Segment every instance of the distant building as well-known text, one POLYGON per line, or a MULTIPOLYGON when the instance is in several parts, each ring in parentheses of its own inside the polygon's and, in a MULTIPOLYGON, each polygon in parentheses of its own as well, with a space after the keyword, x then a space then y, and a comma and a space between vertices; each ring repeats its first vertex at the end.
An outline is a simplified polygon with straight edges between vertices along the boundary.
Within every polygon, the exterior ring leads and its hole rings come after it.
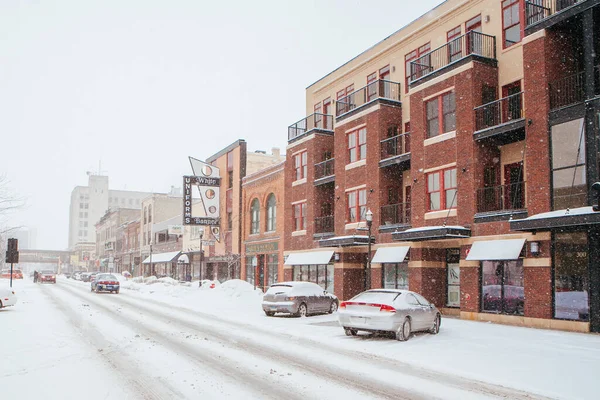
POLYGON ((24 227, 16 230, 10 231, 7 235, 7 237, 14 238, 18 239, 18 248, 23 250, 28 249, 36 249, 36 245, 37 229, 33 228, 24 227))
POLYGON ((120 265, 121 260, 116 260, 118 252, 117 243, 121 235, 119 231, 123 224, 127 222, 134 221, 139 217, 139 210, 122 208, 113 208, 108 211, 99 221, 96 225, 96 265, 101 271, 116 272, 120 272, 120 268, 116 268, 118 263, 120 265))
POLYGON ((78 243, 96 243, 96 236, 95 225, 110 207, 114 207, 133 209, 140 209, 142 200, 152 194, 145 192, 114 190, 109 190, 109 176, 97 175, 88 172, 88 186, 76 186, 73 190, 71 194, 69 217, 69 249, 73 251, 78 243))

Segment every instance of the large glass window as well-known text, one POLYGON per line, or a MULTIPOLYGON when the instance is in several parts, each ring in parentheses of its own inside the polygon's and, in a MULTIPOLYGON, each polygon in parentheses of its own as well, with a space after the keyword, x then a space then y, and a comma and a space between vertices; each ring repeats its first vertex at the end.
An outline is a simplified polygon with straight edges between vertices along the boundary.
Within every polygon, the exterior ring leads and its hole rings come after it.
POLYGON ((253 234, 259 234, 260 207, 259 200, 255 198, 252 202, 251 205, 251 229, 250 233, 253 234))
POLYGON ((503 47, 506 48, 511 46, 521 41, 521 25, 520 21, 521 11, 520 0, 505 0, 502 2, 503 14, 503 34, 504 40, 503 47))
POLYGON ((246 259, 246 281, 253 285, 255 284, 255 270, 257 263, 257 257, 255 256, 247 256, 246 259))
POLYGON ((554 209, 561 209, 581 207, 587 205, 587 190, 585 156, 586 158, 584 119, 579 119, 552 126, 551 131, 552 148, 553 192, 552 191, 554 209))
POLYGON ((572 233, 555 233, 554 238, 554 282, 555 318, 588 321, 589 317, 589 296, 588 253, 588 240, 586 232, 574 232, 572 233))
POLYGON ((382 283, 384 288, 389 289, 402 289, 407 290, 409 289, 408 272, 408 263, 404 262, 402 263, 386 263, 382 264, 383 272, 383 281, 382 283))
POLYGON ((267 208, 266 231, 271 232, 276 230, 276 200, 275 196, 272 192, 268 197, 267 204, 267 208))
POLYGON ((361 221, 365 220, 367 208, 367 194, 366 189, 358 190, 347 192, 347 220, 349 223, 361 221))
POLYGON ((456 105, 454 92, 449 92, 427 101, 426 106, 427 138, 429 138, 453 131, 456 129, 456 105))
POLYGON ((457 208, 457 181, 456 168, 455 168, 433 172, 427 175, 427 189, 429 201, 429 211, 457 208))
POLYGON ((348 145, 349 163, 355 162, 359 160, 366 159, 366 137, 367 131, 365 127, 360 129, 349 133, 348 136, 348 145))
POLYGON ((334 287, 334 267, 331 263, 327 265, 298 265, 293 267, 293 277, 294 281, 304 281, 316 283, 328 292, 333 293, 334 287))
POLYGON ((446 253, 447 271, 447 307, 460 307, 460 249, 447 249, 446 253))
POLYGON ((270 286, 275 283, 278 282, 278 255, 276 254, 271 254, 267 255, 267 285, 270 286))
POLYGON ((523 315, 525 298, 524 293, 523 264, 521 259, 517 260, 501 261, 482 261, 482 311, 503 314, 523 315))

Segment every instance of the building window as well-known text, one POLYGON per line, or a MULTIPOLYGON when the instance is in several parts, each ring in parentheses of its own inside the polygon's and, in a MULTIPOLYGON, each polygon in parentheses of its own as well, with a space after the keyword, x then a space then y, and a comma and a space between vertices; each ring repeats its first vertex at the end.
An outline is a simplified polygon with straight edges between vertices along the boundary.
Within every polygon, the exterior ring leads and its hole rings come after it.
POLYGON ((255 198, 252 202, 251 205, 251 229, 250 233, 253 234, 258 234, 259 232, 260 207, 259 201, 255 198))
POLYGON ((447 276, 447 307, 460 307, 460 249, 455 248, 453 249, 447 249, 446 252, 447 276))
POLYGON ((355 162, 359 160, 366 159, 366 139, 367 131, 365 127, 360 129, 349 133, 348 136, 348 145, 349 159, 349 163, 355 162))
POLYGON ((552 195, 554 210, 572 208, 587 206, 587 188, 586 171, 585 124, 583 118, 552 126, 551 128, 552 164, 552 195))
POLYGON ((228 189, 234 188, 233 187, 233 181, 234 177, 233 175, 233 171, 228 171, 228 189))
POLYGON ((409 85, 411 78, 415 79, 428 73, 429 67, 429 57, 425 57, 419 62, 420 66, 415 66, 414 71, 411 66, 411 62, 424 55, 429 52, 431 48, 429 43, 428 43, 405 55, 405 92, 408 93, 409 85))
POLYGON ((276 230, 276 200, 275 196, 272 192, 268 197, 267 204, 267 208, 266 231, 271 232, 276 230))
POLYGON ((427 174, 427 189, 429 201, 428 211, 442 210, 442 204, 445 209, 457 208, 457 181, 456 168, 443 170, 434 172, 427 174))
POLYGON ((247 256, 246 259, 246 281, 253 285, 255 284, 255 271, 257 264, 258 261, 256 256, 247 256))
POLYGON ((367 76, 367 101, 370 101, 377 97, 377 87, 376 83, 377 77, 377 72, 373 72, 373 73, 367 76))
POLYGON ((360 190, 352 191, 347 193, 347 220, 349 223, 361 221, 365 220, 365 217, 367 209, 367 192, 365 188, 360 190))
POLYGON ((333 294, 334 286, 334 267, 331 263, 327 265, 297 265, 293 267, 293 281, 299 281, 312 282, 317 284, 327 291, 333 294))
POLYGON ((83 209, 84 208, 84 204, 82 203, 80 203, 79 206, 80 209, 83 209))
POLYGON ((228 231, 232 231, 233 227, 233 223, 232 212, 228 212, 227 215, 227 225, 228 231))
POLYGON ((523 265, 522 258, 518 260, 492 261, 482 261, 482 311, 487 312, 503 314, 523 315, 524 311, 524 290, 523 265))
POLYGON ((439 96, 426 102, 426 108, 427 130, 429 138, 437 136, 444 133, 454 131, 456 128, 456 113, 455 92, 450 92, 439 96))
POLYGON ((152 222, 152 205, 149 205, 148 208, 148 223, 152 222))
POLYGON ((83 212, 80 212, 79 214, 79 218, 83 218, 83 212))
POLYGON ((84 209, 89 209, 89 203, 85 203, 84 205, 84 209))
POLYGON ((306 213, 307 211, 306 206, 306 202, 302 203, 296 204, 293 205, 294 215, 294 230, 297 231, 305 230, 307 225, 306 222, 306 213))
POLYGON ((555 309, 554 314, 555 318, 574 320, 589 321, 589 307, 588 238, 586 232, 574 232, 570 233, 555 233, 554 238, 554 295, 555 309))
POLYGON ((462 57, 462 45, 460 37, 461 33, 461 27, 460 25, 455 28, 447 32, 448 56, 449 62, 452 62, 458 60, 462 57))
POLYGON ((307 177, 307 151, 304 151, 299 153, 294 156, 295 166, 295 172, 296 180, 298 180, 303 179, 307 177))
POLYGON ((147 209, 148 208, 144 207, 143 214, 143 223, 146 224, 147 222, 147 209))
POLYGON ((267 286, 270 286, 278 282, 278 254, 267 254, 267 286))
POLYGON ((521 8, 519 0, 505 0, 502 2, 503 32, 503 39, 504 37, 503 47, 506 48, 511 46, 521 41, 521 25, 520 20, 521 8))
POLYGON ((383 288, 390 289, 400 289, 407 290, 409 289, 408 270, 408 263, 404 262, 402 263, 386 263, 382 264, 383 271, 382 280, 382 284, 383 288))

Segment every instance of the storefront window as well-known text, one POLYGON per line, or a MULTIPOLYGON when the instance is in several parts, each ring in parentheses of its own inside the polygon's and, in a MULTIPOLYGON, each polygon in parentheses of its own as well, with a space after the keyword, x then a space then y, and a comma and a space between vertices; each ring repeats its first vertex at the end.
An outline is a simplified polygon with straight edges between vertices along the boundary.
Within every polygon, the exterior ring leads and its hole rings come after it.
POLYGON ((267 256, 267 274, 268 272, 267 281, 267 285, 270 286, 275 283, 278 282, 278 255, 276 254, 270 254, 268 255, 267 256))
POLYGON ((246 281, 253 285, 255 284, 255 268, 257 264, 257 257, 255 256, 247 256, 246 259, 246 281))
POLYGON ((555 256, 554 263, 554 276, 555 284, 554 291, 555 309, 554 318, 587 321, 589 320, 589 300, 588 292, 589 288, 588 265, 588 240, 586 232, 574 232, 572 233, 556 233, 554 237, 555 256))
POLYGON ((316 283, 328 292, 333 293, 334 285, 334 266, 331 264, 327 265, 311 265, 293 266, 293 277, 294 281, 304 281, 316 283))
POLYGON ((387 289, 402 289, 407 290, 409 289, 408 276, 408 264, 404 262, 405 263, 386 263, 382 264, 383 272, 383 287, 387 289))
POLYGON ((522 260, 510 260, 508 261, 482 261, 482 311, 487 312, 517 315, 523 315, 525 298, 524 297, 523 274, 523 265, 522 260))
POLYGON ((460 307, 460 249, 447 249, 446 262, 447 260, 447 307, 460 307))

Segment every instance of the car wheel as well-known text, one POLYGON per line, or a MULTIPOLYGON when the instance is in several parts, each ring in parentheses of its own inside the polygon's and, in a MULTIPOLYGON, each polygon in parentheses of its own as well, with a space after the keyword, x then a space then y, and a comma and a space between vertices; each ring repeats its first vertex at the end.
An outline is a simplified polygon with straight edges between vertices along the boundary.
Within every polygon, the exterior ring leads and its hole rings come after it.
POLYGON ((95 292, 98 293, 101 291, 97 288, 99 287, 96 287, 95 292))
POLYGON ((95 291, 94 290, 94 288, 93 287, 89 287, 91 288, 91 292, 95 291))
POLYGON ((297 314, 296 315, 300 317, 306 317, 307 315, 307 307, 305 303, 301 303, 298 308, 297 314))
POLYGON ((334 299, 331 304, 329 310, 329 314, 331 314, 337 311, 338 307, 338 305, 336 301, 334 299))
POLYGON ((432 334, 438 334, 440 329, 441 322, 441 318, 440 314, 437 314, 435 318, 433 327, 431 328, 429 332, 432 334))
POLYGON ((275 312, 273 312, 265 311, 266 316, 269 317, 273 317, 275 314, 275 312))
POLYGON ((345 331, 346 336, 357 336, 357 330, 349 328, 344 328, 344 333, 345 331))
POLYGON ((407 316, 404 321, 401 326, 400 326, 396 332, 396 339, 399 341, 405 341, 409 339, 411 331, 411 324, 410 320, 407 316))
POLYGON ((117 294, 119 294, 119 289, 118 289, 114 292, 117 294))

